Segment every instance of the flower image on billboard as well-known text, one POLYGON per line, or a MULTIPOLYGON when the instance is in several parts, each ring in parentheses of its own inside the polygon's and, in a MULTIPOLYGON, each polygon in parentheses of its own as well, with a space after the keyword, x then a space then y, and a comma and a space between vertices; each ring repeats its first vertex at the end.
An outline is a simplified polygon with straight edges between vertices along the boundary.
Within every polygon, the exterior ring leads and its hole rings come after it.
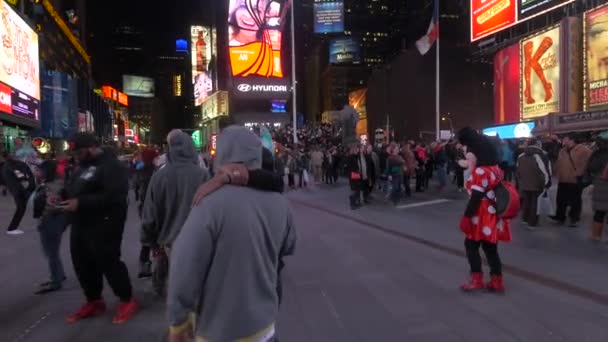
POLYGON ((40 78, 38 36, 30 26, 6 3, 0 0, 0 81, 13 88, 31 97, 36 100, 40 100, 40 78))
POLYGON ((494 58, 494 108, 495 124, 501 124, 520 121, 520 99, 519 95, 520 79, 520 48, 519 44, 514 44, 499 51, 494 58))
POLYGON ((520 96, 522 116, 524 120, 541 116, 554 112, 558 112, 560 107, 560 41, 560 28, 556 27, 521 41, 521 49, 522 53, 520 70, 521 74, 521 92, 520 96))
POLYGON ((605 6, 585 14, 585 31, 584 35, 585 39, 586 53, 585 87, 586 91, 586 109, 604 109, 608 108, 608 6, 605 6))
POLYGON ((195 106, 200 106, 212 91, 213 85, 212 79, 209 75, 210 70, 209 66, 212 59, 213 44, 212 39, 212 32, 209 27, 199 26, 191 26, 191 51, 193 86, 194 84, 194 98, 195 106))

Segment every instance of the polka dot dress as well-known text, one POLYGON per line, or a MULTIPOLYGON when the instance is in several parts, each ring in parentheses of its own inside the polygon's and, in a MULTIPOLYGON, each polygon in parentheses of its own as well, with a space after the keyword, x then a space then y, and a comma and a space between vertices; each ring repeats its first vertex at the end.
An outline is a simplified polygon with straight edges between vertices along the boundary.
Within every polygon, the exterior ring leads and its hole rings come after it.
POLYGON ((471 174, 466 183, 466 187, 469 193, 476 191, 484 193, 484 197, 476 214, 472 219, 473 228, 466 238, 476 241, 483 240, 493 243, 500 241, 510 241, 511 237, 508 220, 504 220, 498 217, 496 207, 496 195, 492 189, 502 181, 503 177, 503 171, 497 166, 481 166, 474 169, 471 174))

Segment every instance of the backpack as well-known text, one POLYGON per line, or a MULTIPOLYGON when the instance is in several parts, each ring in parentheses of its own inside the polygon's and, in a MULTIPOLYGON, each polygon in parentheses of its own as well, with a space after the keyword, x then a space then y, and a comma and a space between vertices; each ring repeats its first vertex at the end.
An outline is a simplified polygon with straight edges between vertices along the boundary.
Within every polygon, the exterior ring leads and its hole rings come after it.
POLYGON ((496 198, 496 206, 497 214, 500 218, 505 219, 511 219, 516 217, 520 209, 520 196, 516 188, 513 183, 506 181, 501 181, 493 190, 495 194, 496 198))

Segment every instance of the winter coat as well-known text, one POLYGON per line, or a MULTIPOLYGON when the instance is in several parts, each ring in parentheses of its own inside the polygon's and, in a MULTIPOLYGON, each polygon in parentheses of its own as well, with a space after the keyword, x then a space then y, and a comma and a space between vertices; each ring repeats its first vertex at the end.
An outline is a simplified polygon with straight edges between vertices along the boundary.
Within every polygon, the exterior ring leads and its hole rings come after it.
POLYGON ((588 160, 592 153, 591 149, 583 145, 579 144, 570 149, 564 147, 559 153, 555 171, 558 177, 560 183, 577 184, 577 177, 582 176, 585 172, 588 160))
POLYGON ((593 183, 592 204, 593 210, 600 211, 608 211, 608 179, 603 177, 604 171, 608 165, 608 149, 601 149, 594 152, 590 158, 588 164, 587 172, 591 175, 593 183))
POLYGON ((551 183, 551 176, 548 157, 545 152, 538 147, 534 146, 531 146, 525 149, 524 153, 519 156, 517 164, 517 176, 520 191, 542 191, 551 183))

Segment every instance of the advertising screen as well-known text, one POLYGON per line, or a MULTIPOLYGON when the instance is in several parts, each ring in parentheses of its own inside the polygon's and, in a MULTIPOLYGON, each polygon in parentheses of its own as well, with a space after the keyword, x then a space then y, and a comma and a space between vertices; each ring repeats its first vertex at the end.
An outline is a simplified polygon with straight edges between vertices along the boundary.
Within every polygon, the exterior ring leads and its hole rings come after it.
POLYGON ((22 118, 34 121, 39 121, 40 119, 39 113, 40 107, 40 101, 6 84, 0 82, 0 112, 13 115, 22 118))
POLYGON ((276 113, 283 113, 287 112, 287 101, 285 100, 272 100, 271 103, 271 112, 276 113))
POLYGON ((543 13, 553 9, 567 4, 576 0, 518 0, 519 16, 519 20, 524 20, 529 18, 543 13))
POLYGON ((499 31, 515 23, 517 19, 516 16, 516 5, 514 0, 471 0, 471 40, 473 41, 494 33, 499 31))
POLYGON ((211 30, 209 27, 199 26, 191 26, 191 49, 192 71, 192 82, 194 86, 194 98, 195 106, 200 106, 212 91, 213 86, 211 78, 209 74, 209 65, 212 59, 212 39, 211 30))
POLYGON ((360 50, 360 46, 358 41, 352 38, 338 38, 330 41, 329 48, 329 60, 330 64, 356 64, 360 63, 361 57, 360 50))
POLYGON ((491 127, 483 129, 483 134, 490 136, 496 136, 502 139, 509 139, 528 138, 532 137, 532 132, 535 126, 534 122, 525 122, 521 123, 506 125, 491 127))
POLYGON ((471 34, 471 41, 475 41, 500 31, 514 25, 575 1, 576 0, 470 0, 471 20, 470 24, 471 34))
POLYGON ((245 97, 259 97, 282 98, 288 96, 290 91, 283 73, 281 53, 282 34, 280 30, 281 26, 281 3, 273 0, 230 0, 228 23, 229 31, 229 57, 235 94, 245 97))
POLYGON ((123 92, 129 96, 148 98, 153 98, 155 95, 155 86, 153 78, 129 75, 123 75, 123 92))
POLYGON ((331 1, 315 0, 314 7, 314 33, 343 33, 344 29, 344 5, 342 1, 331 1))
POLYGON ((39 65, 38 36, 22 18, 5 2, 0 0, 0 81, 9 86, 31 97, 36 100, 40 101, 40 72, 39 65))
POLYGON ((546 115, 546 114, 559 111, 560 97, 560 86, 559 82, 560 78, 560 28, 557 27, 521 41, 521 45, 522 57, 520 70, 521 74, 521 91, 520 98, 522 109, 522 116, 524 120, 546 115))
POLYGON ((519 96, 520 78, 520 44, 515 44, 501 50, 495 55, 494 62, 494 104, 495 124, 501 124, 520 121, 520 100, 519 96))
POLYGON ((603 7, 585 14, 585 25, 586 67, 585 73, 586 105, 586 109, 604 109, 608 108, 608 6, 603 7))

